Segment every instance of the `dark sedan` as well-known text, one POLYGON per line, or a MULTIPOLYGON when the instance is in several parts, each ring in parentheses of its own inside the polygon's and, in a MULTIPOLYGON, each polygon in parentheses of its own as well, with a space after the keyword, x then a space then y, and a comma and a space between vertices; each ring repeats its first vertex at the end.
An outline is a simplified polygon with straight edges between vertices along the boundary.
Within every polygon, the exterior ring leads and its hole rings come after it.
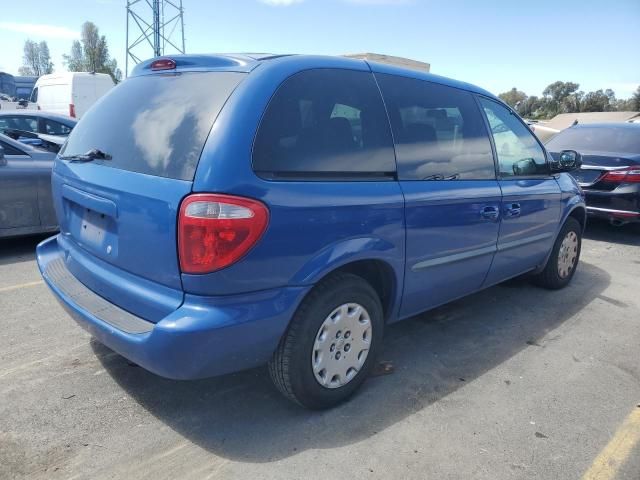
POLYGON ((57 222, 51 195, 51 170, 56 154, 41 148, 37 148, 17 141, 4 135, 0 134, 0 238, 14 236, 48 232, 57 230, 57 222))
POLYGON ((582 167, 573 174, 586 194, 587 210, 590 215, 607 219, 616 226, 631 222, 640 222, 640 123, 604 123, 600 124, 578 124, 564 130, 547 142, 546 147, 557 161, 562 150, 575 150, 582 155, 582 167))

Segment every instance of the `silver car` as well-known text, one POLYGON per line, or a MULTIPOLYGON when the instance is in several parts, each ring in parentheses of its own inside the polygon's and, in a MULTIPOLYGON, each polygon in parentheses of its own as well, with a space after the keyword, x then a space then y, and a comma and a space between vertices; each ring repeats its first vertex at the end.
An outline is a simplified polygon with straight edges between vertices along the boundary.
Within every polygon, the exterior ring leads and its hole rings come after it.
POLYGON ((57 230, 57 221, 51 197, 51 171, 56 154, 41 148, 37 148, 15 140, 0 133, 0 238, 38 233, 49 232, 57 230))

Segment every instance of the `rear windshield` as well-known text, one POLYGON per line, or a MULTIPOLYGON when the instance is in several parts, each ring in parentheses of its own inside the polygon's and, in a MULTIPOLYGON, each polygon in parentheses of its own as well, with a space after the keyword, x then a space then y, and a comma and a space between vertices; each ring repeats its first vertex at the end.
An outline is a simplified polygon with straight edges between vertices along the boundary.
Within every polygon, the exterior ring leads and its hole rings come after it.
POLYGON ((81 155, 93 149, 98 149, 111 156, 111 160, 95 160, 106 166, 151 175, 184 180, 192 180, 205 142, 215 120, 227 99, 246 74, 233 72, 207 72, 151 75, 130 78, 111 90, 85 114, 70 135, 67 144, 59 154, 66 156, 81 155))
POLYGON ((546 146, 549 151, 574 150, 581 151, 610 152, 640 154, 640 129, 636 128, 622 127, 581 127, 579 128, 569 128, 559 133, 548 142, 546 146))

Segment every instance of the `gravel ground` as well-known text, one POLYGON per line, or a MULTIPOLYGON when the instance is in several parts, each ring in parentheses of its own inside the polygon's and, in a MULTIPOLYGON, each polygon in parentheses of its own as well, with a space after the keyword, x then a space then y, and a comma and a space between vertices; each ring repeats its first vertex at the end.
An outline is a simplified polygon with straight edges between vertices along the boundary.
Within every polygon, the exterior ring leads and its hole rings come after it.
MULTIPOLYGON (((264 368, 203 381, 177 382, 156 377, 95 342, 66 315, 40 279, 32 251, 41 237, 0 241, 0 479, 33 478, 148 478, 152 479, 251 478, 293 478, 572 479, 581 478, 606 447, 640 403, 640 227, 614 228, 592 221, 584 242, 582 261, 572 284, 560 293, 541 290, 519 278, 389 328, 382 357, 396 368, 391 374, 372 377, 353 401, 328 412, 308 412, 286 402, 271 386, 264 368)), ((602 478, 640 479, 640 445, 627 438, 625 454, 606 461, 602 478)), ((630 426, 637 438, 640 423, 630 426)))

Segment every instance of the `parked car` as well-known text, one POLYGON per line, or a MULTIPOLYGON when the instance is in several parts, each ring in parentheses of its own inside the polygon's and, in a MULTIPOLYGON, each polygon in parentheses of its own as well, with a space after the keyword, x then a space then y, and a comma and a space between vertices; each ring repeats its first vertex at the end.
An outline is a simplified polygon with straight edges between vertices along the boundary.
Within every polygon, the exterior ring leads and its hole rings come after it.
POLYGON ((66 115, 78 119, 82 117, 92 105, 113 87, 114 83, 110 75, 106 74, 79 72, 65 72, 40 76, 33 89, 30 100, 32 103, 36 103, 39 110, 66 115))
POLYGON ((77 123, 76 119, 67 116, 49 112, 33 111, 17 111, 0 111, 0 132, 7 130, 18 130, 49 135, 60 136, 67 136, 77 123))
POLYGON ((365 379, 381 346, 384 326, 529 271, 545 288, 562 288, 569 283, 577 267, 586 212, 580 188, 571 176, 560 172, 577 167, 577 153, 567 152, 555 163, 520 118, 495 96, 472 85, 397 67, 338 57, 288 56, 184 56, 144 61, 76 125, 55 163, 53 177, 54 200, 62 232, 38 245, 36 258, 44 279, 71 316, 102 343, 150 371, 174 379, 203 378, 269 363, 272 380, 285 396, 309 408, 325 408, 347 399, 365 379))
POLYGON ((57 231, 57 222, 51 194, 51 174, 55 153, 19 142, 0 133, 0 238, 57 231))
POLYGON ((547 143, 547 148, 554 157, 558 158, 562 150, 569 149, 578 151, 582 157, 583 166, 573 174, 586 194, 587 210, 589 215, 607 219, 614 225, 619 226, 627 223, 640 221, 640 123, 603 123, 601 124, 577 124, 561 132, 547 143))

